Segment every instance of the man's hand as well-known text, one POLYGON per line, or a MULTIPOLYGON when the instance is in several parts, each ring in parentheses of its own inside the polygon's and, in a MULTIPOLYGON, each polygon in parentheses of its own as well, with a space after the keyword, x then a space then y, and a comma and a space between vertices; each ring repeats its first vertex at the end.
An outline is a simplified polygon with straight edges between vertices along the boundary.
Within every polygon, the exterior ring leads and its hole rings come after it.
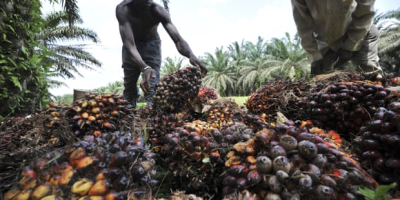
POLYGON ((208 71, 208 70, 204 64, 205 63, 203 63, 196 58, 198 57, 193 56, 189 58, 191 64, 194 66, 200 67, 201 71, 201 76, 203 79, 206 75, 208 71))
POLYGON ((311 64, 311 75, 313 76, 318 75, 323 73, 323 61, 322 59, 317 61, 316 61, 311 64))
POLYGON ((336 64, 335 65, 335 66, 339 66, 349 61, 350 60, 351 60, 353 52, 351 51, 346 50, 341 48, 337 52, 337 54, 339 58, 336 64))
POLYGON ((154 69, 150 68, 148 69, 147 69, 143 72, 142 73, 142 80, 140 84, 140 86, 144 93, 146 93, 150 90, 151 86, 151 79, 155 79, 156 77, 156 71, 154 69))

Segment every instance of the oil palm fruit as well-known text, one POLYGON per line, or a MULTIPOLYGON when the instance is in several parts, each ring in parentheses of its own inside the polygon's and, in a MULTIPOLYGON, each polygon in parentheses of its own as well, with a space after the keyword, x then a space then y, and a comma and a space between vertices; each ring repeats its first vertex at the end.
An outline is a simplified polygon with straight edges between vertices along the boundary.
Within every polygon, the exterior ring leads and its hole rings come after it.
POLYGON ((16 187, 15 187, 11 189, 5 193, 3 198, 5 199, 3 200, 11 200, 15 198, 13 197, 16 197, 21 191, 22 190, 16 187))
POLYGON ((93 185, 93 182, 90 180, 86 178, 84 178, 74 183, 71 188, 71 192, 78 195, 83 196, 87 194, 93 185))
POLYGON ((40 200, 59 200, 64 199, 59 196, 55 195, 50 195, 45 197, 44 197, 40 200))
POLYGON ((32 193, 32 199, 35 200, 39 200, 46 196, 48 196, 52 191, 52 187, 49 185, 43 185, 43 184, 39 186, 34 189, 32 193))
POLYGON ((153 109, 155 113, 163 114, 172 113, 177 113, 189 108, 189 104, 195 99, 198 94, 199 90, 201 86, 201 81, 200 70, 195 67, 187 67, 176 71, 165 76, 157 83, 155 93, 153 97, 153 109))
POLYGON ((98 180, 100 181, 96 181, 92 187, 90 189, 88 195, 91 196, 103 196, 108 192, 110 185, 110 183, 106 180, 98 180))
POLYGON ((360 136, 354 139, 354 151, 357 155, 356 159, 361 163, 362 167, 368 171, 380 184, 390 184, 395 182, 399 185, 400 172, 399 174, 400 164, 400 139, 399 135, 400 131, 399 121, 400 117, 400 103, 397 101, 393 101, 386 107, 378 107, 370 122, 365 124, 361 129, 360 136))
POLYGON ((250 192, 255 194, 262 199, 337 199, 336 197, 350 194, 356 197, 362 198, 358 192, 348 188, 362 186, 372 189, 376 188, 377 184, 366 171, 362 169, 359 163, 353 159, 339 139, 337 133, 333 131, 325 131, 312 125, 310 122, 294 122, 290 120, 282 124, 267 128, 257 129, 257 131, 248 141, 237 143, 230 147, 230 153, 226 154, 227 164, 221 174, 222 179, 221 186, 221 190, 225 198, 230 198, 245 188, 250 192), (249 158, 250 155, 256 158, 255 168, 249 158), (251 147, 254 151, 245 151, 246 146, 251 147), (246 181, 242 181, 244 177, 246 181))

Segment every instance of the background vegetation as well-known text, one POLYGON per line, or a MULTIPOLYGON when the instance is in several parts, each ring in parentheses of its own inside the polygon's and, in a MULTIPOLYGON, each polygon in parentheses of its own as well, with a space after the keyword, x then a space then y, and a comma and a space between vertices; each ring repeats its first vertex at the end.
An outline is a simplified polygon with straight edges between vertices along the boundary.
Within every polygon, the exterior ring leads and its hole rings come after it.
MULTIPOLYGON (((62 86, 63 82, 55 81, 53 77, 60 77, 67 79, 82 75, 78 70, 83 68, 95 70, 101 66, 101 62, 85 50, 85 46, 79 45, 68 45, 70 41, 90 41, 98 44, 100 41, 96 33, 89 29, 80 26, 82 20, 79 14, 76 0, 47 0, 50 2, 62 6, 63 10, 43 16, 40 9, 41 5, 39 0, 0 1, 0 38, 0 100, 0 119, 9 116, 22 116, 42 107, 50 101, 55 101, 59 103, 72 103, 72 94, 55 97, 48 92, 49 88, 62 86)), ((299 37, 288 33, 281 38, 266 39, 261 37, 254 43, 249 41, 233 41, 230 45, 216 48, 214 52, 207 53, 199 58, 208 66, 209 72, 202 84, 216 89, 222 97, 237 96, 248 96, 267 81, 278 79, 309 79, 309 65, 304 51, 301 47, 299 37)), ((375 16, 375 23, 381 32, 379 48, 380 61, 384 71, 399 76, 400 66, 400 9, 385 13, 381 13, 375 16)), ((161 74, 165 75, 184 67, 182 63, 183 57, 167 58, 163 61, 161 74)), ((122 80, 110 84, 105 87, 95 89, 96 92, 122 94, 123 86, 122 80)), ((164 6, 168 7, 168 1, 163 1, 164 6)))

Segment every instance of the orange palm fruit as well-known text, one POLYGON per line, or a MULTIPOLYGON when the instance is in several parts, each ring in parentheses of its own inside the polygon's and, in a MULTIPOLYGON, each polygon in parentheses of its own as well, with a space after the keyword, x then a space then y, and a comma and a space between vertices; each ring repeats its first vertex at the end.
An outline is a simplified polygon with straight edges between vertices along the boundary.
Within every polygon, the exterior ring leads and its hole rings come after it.
POLYGON ((15 197, 22 191, 18 188, 17 187, 13 188, 6 192, 3 197, 4 199, 5 200, 11 200, 15 198, 13 197, 15 197))
POLYGON ((101 111, 99 107, 93 107, 91 111, 93 114, 99 114, 101 111))
POLYGON ((86 150, 82 147, 78 147, 80 148, 75 149, 71 154, 69 158, 69 161, 72 166, 75 166, 79 160, 87 155, 86 152, 86 150))
POLYGON ((70 181, 75 172, 75 170, 71 170, 73 171, 64 172, 58 180, 59 180, 58 184, 61 186, 62 185, 67 185, 70 181))
POLYGON ((32 193, 32 200, 39 200, 46 196, 48 196, 52 191, 52 187, 49 185, 40 185, 34 189, 32 193))
POLYGON ((92 115, 91 114, 88 118, 89 121, 92 122, 96 120, 96 117, 92 115))
POLYGON ((79 169, 85 168, 94 163, 94 158, 91 156, 87 156, 82 158, 77 162, 76 168, 79 169))
POLYGON ((59 184, 59 180, 61 176, 62 175, 56 174, 55 174, 52 176, 51 177, 49 181, 49 184, 53 186, 58 186, 59 184))
POLYGON ((95 183, 91 188, 89 191, 89 195, 92 196, 104 196, 108 191, 109 187, 109 183, 105 178, 104 180, 100 180, 95 183))
POLYGON ((89 113, 88 112, 84 112, 81 114, 82 118, 87 119, 89 117, 89 113))

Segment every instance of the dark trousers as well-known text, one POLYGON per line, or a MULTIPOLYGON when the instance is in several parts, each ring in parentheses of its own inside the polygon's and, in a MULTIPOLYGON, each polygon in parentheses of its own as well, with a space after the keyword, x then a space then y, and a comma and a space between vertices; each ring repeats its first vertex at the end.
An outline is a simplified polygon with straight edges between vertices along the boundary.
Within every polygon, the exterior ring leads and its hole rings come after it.
MULTIPOLYGON (((147 104, 150 105, 152 104, 152 100, 156 89, 156 85, 160 78, 161 56, 161 40, 153 40, 151 41, 135 41, 138 50, 143 60, 146 64, 154 69, 157 73, 156 78, 151 80, 151 87, 149 91, 144 94, 144 98, 147 104)), ((136 108, 137 101, 140 95, 139 89, 137 85, 138 80, 141 73, 138 67, 136 67, 132 64, 127 63, 123 63, 122 67, 124 71, 124 88, 123 95, 125 99, 126 99, 136 108)))

